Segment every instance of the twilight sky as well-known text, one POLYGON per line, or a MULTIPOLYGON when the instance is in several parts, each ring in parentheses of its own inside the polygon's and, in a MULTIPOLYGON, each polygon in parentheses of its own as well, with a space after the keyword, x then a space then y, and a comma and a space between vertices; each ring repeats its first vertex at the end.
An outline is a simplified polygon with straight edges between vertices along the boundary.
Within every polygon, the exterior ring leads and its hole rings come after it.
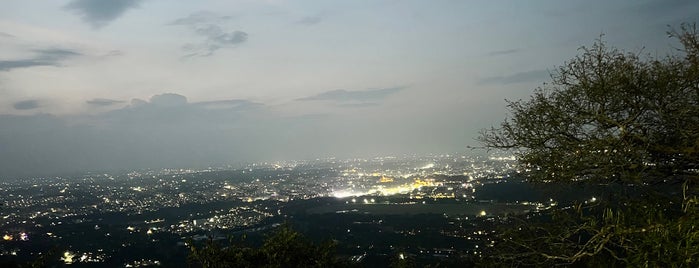
POLYGON ((677 44, 666 36, 667 27, 699 19, 699 1, 446 1, 358 1, 210 0, 188 1, 154 0, 87 0, 47 1, 4 0, 0 9, 0 178, 91 170, 115 170, 135 168, 190 167, 264 160, 307 159, 331 156, 343 157, 461 152, 474 143, 478 130, 497 123, 505 117, 504 99, 522 99, 548 79, 548 72, 577 54, 578 47, 590 44, 603 33, 608 44, 631 51, 663 55, 677 44))

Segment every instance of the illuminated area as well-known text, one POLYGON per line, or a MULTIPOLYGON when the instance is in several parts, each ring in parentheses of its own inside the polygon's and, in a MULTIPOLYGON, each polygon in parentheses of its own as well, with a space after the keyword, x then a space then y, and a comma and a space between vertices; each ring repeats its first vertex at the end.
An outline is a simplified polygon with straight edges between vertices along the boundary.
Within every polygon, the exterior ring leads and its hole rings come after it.
POLYGON ((76 255, 69 251, 66 251, 61 258, 62 262, 63 260, 65 264, 71 264, 75 261, 73 259, 75 256, 76 255))
POLYGON ((354 196, 374 195, 389 196, 400 194, 408 194, 414 191, 418 191, 424 187, 434 187, 443 185, 439 182, 437 182, 433 179, 424 179, 416 178, 411 180, 409 179, 398 179, 391 177, 381 175, 380 179, 369 187, 364 191, 358 191, 352 188, 334 191, 330 195, 338 198, 342 198, 354 196))
POLYGON ((434 163, 430 163, 420 168, 421 169, 430 169, 435 167, 435 164, 434 163))
POLYGON ((21 233, 20 234, 20 240, 23 241, 28 241, 29 239, 29 237, 27 233, 23 232, 21 233))
MULTIPOLYGON (((481 243, 487 236, 481 224, 476 231, 469 221, 495 219, 504 213, 518 213, 525 210, 539 211, 554 205, 555 201, 543 202, 523 199, 514 204, 476 198, 482 188, 506 181, 512 163, 505 160, 448 155, 419 158, 398 159, 389 156, 368 159, 297 161, 252 164, 238 169, 204 170, 174 169, 136 171, 120 174, 92 174, 76 177, 35 178, 12 182, 0 183, 0 203, 4 204, 0 221, 3 232, 0 247, 0 256, 33 258, 37 253, 13 247, 49 243, 65 245, 70 251, 62 252, 53 259, 72 266, 90 263, 120 263, 119 267, 167 266, 184 262, 164 252, 142 250, 169 241, 175 241, 181 257, 186 255, 188 239, 201 242, 211 238, 224 240, 228 232, 264 232, 280 224, 278 220, 293 216, 295 220, 344 217, 348 220, 317 226, 330 229, 342 227, 342 233, 355 237, 403 236, 406 241, 425 234, 425 225, 395 228, 396 221, 386 222, 383 215, 394 215, 404 225, 419 224, 414 215, 431 215, 430 224, 443 224, 432 229, 443 236, 464 239, 466 244, 481 243), (135 259, 122 259, 132 255, 135 259)), ((382 256, 397 256, 401 252, 407 260, 417 255, 451 255, 451 251, 437 248, 425 249, 423 253, 393 247, 387 242, 381 247, 382 256)), ((365 256, 379 253, 364 253, 351 257, 355 262, 364 262, 365 256)), ((594 192, 583 196, 589 201, 594 192)))
POLYGON ((386 183, 393 182, 394 180, 393 178, 384 176, 381 176, 381 178, 379 182, 382 183, 386 183))
POLYGON ((366 193, 357 192, 353 192, 349 190, 339 190, 341 191, 336 191, 332 193, 332 196, 339 198, 342 198, 354 196, 360 196, 365 194, 366 193))

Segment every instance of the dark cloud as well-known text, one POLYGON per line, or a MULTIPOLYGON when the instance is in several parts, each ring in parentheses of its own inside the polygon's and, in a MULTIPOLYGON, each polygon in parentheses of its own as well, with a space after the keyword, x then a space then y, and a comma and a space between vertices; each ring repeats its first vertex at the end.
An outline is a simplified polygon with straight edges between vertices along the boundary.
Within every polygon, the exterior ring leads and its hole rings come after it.
POLYGON ((135 98, 131 100, 131 105, 132 107, 136 107, 148 104, 148 102, 144 100, 136 98, 135 98))
POLYGON ((35 109, 40 107, 40 104, 38 100, 26 100, 22 101, 16 102, 13 104, 14 109, 19 110, 30 110, 35 109))
MULTIPOLYGON (((204 167, 218 163, 226 163, 254 159, 262 153, 274 152, 275 147, 268 146, 271 134, 279 133, 278 125, 285 125, 277 119, 262 120, 261 118, 272 118, 262 104, 255 109, 209 109, 209 105, 235 104, 248 107, 252 102, 244 100, 229 100, 187 104, 185 96, 168 93, 152 97, 149 101, 137 101, 125 107, 84 117, 74 118, 70 116, 58 117, 46 114, 22 115, 0 115, 0 180, 11 177, 42 175, 59 175, 64 172, 77 172, 91 170, 117 170, 147 168, 182 167, 204 167)), ((36 100, 15 103, 16 108, 28 109, 40 105, 36 100)), ((97 99, 100 104, 110 102, 97 99)), ((271 140, 274 145, 282 143, 271 140)))
POLYGON ((186 97, 182 95, 171 93, 163 93, 165 94, 154 95, 147 101, 139 99, 133 99, 130 106, 108 112, 103 115, 103 119, 122 122, 130 122, 134 123, 141 122, 148 125, 153 124, 167 124, 175 122, 187 122, 190 124, 197 124, 211 121, 226 122, 231 120, 231 116, 235 117, 236 113, 254 112, 264 110, 264 105, 245 100, 223 100, 193 103, 189 103, 186 97))
POLYGON ((195 30, 195 33, 207 37, 210 44, 226 46, 224 45, 233 45, 247 41, 247 33, 241 31, 237 31, 225 32, 220 26, 216 25, 206 25, 195 30))
POLYGON ((56 61, 66 59, 72 57, 80 56, 83 54, 73 50, 53 48, 48 49, 37 49, 32 51, 37 53, 37 59, 48 60, 52 60, 56 61))
POLYGON ((194 32, 199 35, 204 37, 206 39, 201 43, 183 45, 183 49, 188 52, 187 57, 196 56, 200 56, 204 57, 213 55, 213 53, 222 48, 233 47, 248 40, 248 33, 241 31, 234 31, 226 32, 218 25, 209 24, 195 29, 194 32))
POLYGON ((222 48, 231 48, 247 41, 248 37, 248 33, 238 30, 229 30, 225 28, 223 22, 230 19, 230 16, 220 16, 210 12, 202 11, 189 15, 188 17, 177 19, 168 25, 176 25, 185 26, 204 39, 195 43, 188 44, 182 47, 188 53, 185 57, 200 56, 210 56, 216 51, 222 48))
POLYGON ((101 28, 122 15, 129 9, 138 6, 143 0, 74 0, 65 6, 65 8, 72 11, 81 16, 83 20, 95 28, 101 28))
POLYGON ((517 53, 521 51, 520 49, 508 49, 506 50, 500 50, 489 52, 488 55, 493 56, 497 56, 504 55, 513 54, 517 53))
POLYGON ((109 106, 121 103, 123 103, 126 101, 108 99, 100 98, 96 98, 91 100, 86 101, 87 104, 95 106, 109 106))
POLYGON ((81 53, 72 50, 60 49, 41 49, 37 50, 33 50, 35 56, 31 58, 27 59, 9 60, 0 60, 0 71, 9 71, 13 69, 22 68, 32 67, 37 66, 60 66, 60 62, 70 58, 82 55, 81 53))
POLYGON ((297 24, 306 25, 313 25, 317 24, 321 22, 323 18, 320 16, 308 16, 301 19, 296 22, 297 24))
POLYGON ((0 61, 0 71, 9 71, 13 69, 22 68, 32 67, 37 66, 54 66, 57 64, 54 62, 49 62, 40 60, 32 59, 27 59, 25 60, 4 60, 0 61))
POLYGON ((405 87, 393 87, 389 88, 377 89, 360 91, 334 90, 325 92, 312 96, 298 99, 296 100, 303 101, 318 101, 325 100, 329 101, 346 102, 364 102, 381 100, 391 95, 399 92, 405 89, 405 87))
POLYGON ((16 36, 7 33, 1 32, 0 33, 0 37, 5 38, 13 38, 16 36))
POLYGON ((58 130, 64 128, 64 123, 54 116, 43 114, 35 115, 0 115, 0 144, 2 144, 2 153, 0 153, 0 181, 4 178, 31 175, 51 175, 48 173, 64 171, 61 167, 68 163, 62 161, 66 159, 74 158, 76 154, 61 155, 59 151, 69 152, 70 148, 66 144, 66 140, 58 137, 63 135, 58 130))
POLYGON ((550 78, 550 72, 547 70, 534 70, 528 71, 515 73, 510 75, 502 76, 496 76, 484 78, 479 81, 479 84, 509 84, 527 82, 543 82, 550 78))
MULTIPOLYGON (((155 96, 147 100, 134 100, 131 105, 90 115, 66 115, 59 117, 46 114, 18 115, 0 115, 0 179, 19 176, 52 175, 85 171, 107 171, 152 168, 200 168, 219 164, 296 159, 310 159, 327 156, 354 157, 413 152, 417 150, 434 150, 430 141, 440 134, 424 129, 442 129, 440 123, 448 124, 448 120, 439 120, 409 116, 402 124, 392 114, 372 113, 370 119, 350 113, 341 115, 330 113, 290 115, 248 100, 223 100, 189 103, 184 96, 170 93, 155 96)), ((370 97, 349 96, 349 99, 381 99, 380 95, 394 94, 379 90, 374 90, 380 92, 370 97)), ((459 140, 463 140, 462 133, 454 132, 459 140)), ((444 150, 455 148, 451 144, 444 150)), ((375 102, 368 101, 359 106, 375 102)))

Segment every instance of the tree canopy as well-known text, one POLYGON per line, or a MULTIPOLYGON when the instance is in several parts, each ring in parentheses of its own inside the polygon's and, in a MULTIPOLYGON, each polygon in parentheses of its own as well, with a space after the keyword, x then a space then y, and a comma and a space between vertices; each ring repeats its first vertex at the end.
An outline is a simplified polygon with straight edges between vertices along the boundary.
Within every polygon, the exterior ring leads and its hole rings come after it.
POLYGON ((347 265, 335 256, 334 244, 330 242, 315 244, 299 233, 293 230, 287 225, 283 225, 266 238, 262 247, 253 247, 231 240, 228 247, 224 247, 218 242, 209 239, 203 247, 190 246, 191 251, 189 257, 190 264, 206 268, 225 267, 342 267, 347 265))
POLYGON ((610 47, 601 39, 589 47, 582 47, 579 55, 552 72, 550 82, 537 89, 529 100, 508 101, 510 116, 498 126, 482 131, 480 140, 486 147, 514 151, 519 161, 520 171, 532 181, 578 181, 588 183, 618 182, 633 189, 636 194, 627 196, 611 192, 608 197, 529 215, 524 218, 512 218, 501 231, 490 255, 484 260, 483 265, 500 266, 548 267, 560 265, 574 265, 578 267, 696 267, 699 263, 699 153, 699 36, 695 25, 683 24, 678 31, 669 32, 682 45, 673 53, 660 57, 626 52, 610 47), (680 188, 676 182, 683 182, 680 188))
POLYGON ((488 148, 515 150, 522 171, 533 180, 591 180, 644 181, 682 177, 687 175, 696 177, 699 160, 699 37, 694 25, 683 24, 680 31, 671 31, 671 35, 679 40, 682 46, 676 53, 662 57, 642 56, 638 53, 630 53, 610 47, 600 39, 590 47, 582 47, 580 54, 551 73, 551 82, 537 89, 529 100, 507 101, 511 117, 502 122, 500 126, 482 131, 479 140, 488 148))

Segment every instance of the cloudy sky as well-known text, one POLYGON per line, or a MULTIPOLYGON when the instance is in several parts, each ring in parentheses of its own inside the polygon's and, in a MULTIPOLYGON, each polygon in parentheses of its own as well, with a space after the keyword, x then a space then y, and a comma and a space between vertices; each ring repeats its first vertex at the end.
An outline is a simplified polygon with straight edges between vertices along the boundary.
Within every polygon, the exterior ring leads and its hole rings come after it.
POLYGON ((190 167, 264 160, 305 159, 333 156, 342 157, 461 152, 474 143, 478 130, 495 124, 505 117, 504 99, 523 99, 548 78, 548 72, 576 54, 579 47, 590 44, 603 33, 608 44, 631 51, 665 54, 675 42, 667 38, 668 26, 699 19, 698 1, 368 1, 203 0, 197 1, 145 0, 88 0, 44 1, 4 0, 0 9, 0 177, 7 177, 91 170, 116 170, 133 168, 190 167))

